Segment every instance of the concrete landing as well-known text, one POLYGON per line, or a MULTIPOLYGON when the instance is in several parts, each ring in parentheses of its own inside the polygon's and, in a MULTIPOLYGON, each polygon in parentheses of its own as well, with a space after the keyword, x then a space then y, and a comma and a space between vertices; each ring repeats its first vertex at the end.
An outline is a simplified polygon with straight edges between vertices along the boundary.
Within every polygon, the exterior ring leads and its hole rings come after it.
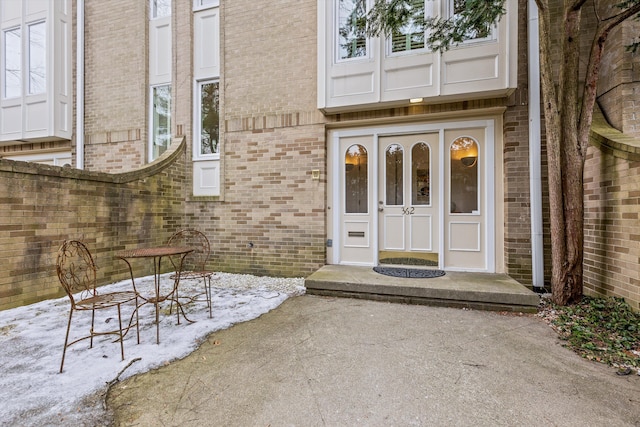
POLYGON ((432 278, 399 278, 378 274, 370 267, 335 265, 325 265, 305 279, 305 286, 308 294, 327 295, 403 303, 499 311, 533 312, 537 310, 539 299, 538 295, 505 274, 471 273, 467 272, 447 272, 444 276, 432 278))

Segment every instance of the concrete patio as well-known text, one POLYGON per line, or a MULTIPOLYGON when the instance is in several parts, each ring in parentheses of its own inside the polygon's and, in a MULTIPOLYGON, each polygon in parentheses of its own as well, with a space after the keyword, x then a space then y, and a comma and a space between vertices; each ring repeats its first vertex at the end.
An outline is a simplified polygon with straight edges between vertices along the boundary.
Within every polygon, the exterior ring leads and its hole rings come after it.
POLYGON ((536 312, 540 297, 531 290, 504 274, 471 273, 467 272, 446 272, 445 276, 430 278, 414 278, 392 277, 377 273, 370 267, 335 265, 325 265, 305 279, 305 285, 308 294, 325 295, 394 302, 461 308, 470 308, 481 310, 527 312, 536 312))

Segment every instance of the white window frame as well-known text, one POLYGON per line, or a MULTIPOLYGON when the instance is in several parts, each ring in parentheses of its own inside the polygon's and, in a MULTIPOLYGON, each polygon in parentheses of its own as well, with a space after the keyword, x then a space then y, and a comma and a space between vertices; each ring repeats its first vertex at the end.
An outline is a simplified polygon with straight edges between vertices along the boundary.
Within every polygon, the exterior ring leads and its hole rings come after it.
MULTIPOLYGON (((218 133, 218 149, 217 153, 206 154, 202 154, 201 146, 202 116, 202 108, 201 101, 202 87, 207 84, 212 84, 217 83, 219 86, 220 82, 218 78, 202 80, 195 82, 194 93, 195 91, 194 101, 193 150, 193 160, 219 160, 220 158, 221 137, 220 130, 218 133)), ((220 106, 218 103, 218 112, 220 112, 220 106)), ((219 128, 220 126, 220 119, 219 121, 219 128)))

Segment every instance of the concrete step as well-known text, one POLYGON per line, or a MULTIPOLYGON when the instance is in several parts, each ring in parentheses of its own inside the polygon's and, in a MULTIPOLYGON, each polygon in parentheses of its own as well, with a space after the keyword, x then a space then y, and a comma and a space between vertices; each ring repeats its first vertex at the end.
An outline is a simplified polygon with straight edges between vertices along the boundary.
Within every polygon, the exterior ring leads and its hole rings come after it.
POLYGON ((392 277, 375 272, 372 267, 333 265, 325 265, 305 279, 305 285, 308 294, 348 297, 392 302, 499 311, 528 312, 537 312, 540 296, 505 274, 472 273, 468 272, 446 272, 445 276, 430 278, 414 278, 392 277))

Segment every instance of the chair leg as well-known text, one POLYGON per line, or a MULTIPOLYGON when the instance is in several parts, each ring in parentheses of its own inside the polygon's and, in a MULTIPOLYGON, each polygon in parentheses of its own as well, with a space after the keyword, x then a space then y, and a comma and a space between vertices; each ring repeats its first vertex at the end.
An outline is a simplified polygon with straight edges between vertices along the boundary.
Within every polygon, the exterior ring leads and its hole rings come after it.
POLYGON ((62 358, 60 368, 60 373, 64 372, 63 371, 63 368, 67 346, 70 328, 72 317, 73 312, 73 308, 71 308, 69 315, 68 324, 65 339, 62 358))
POLYGON ((136 309, 135 307, 136 319, 137 339, 137 344, 140 344, 140 340, 139 323, 138 300, 137 296, 136 295, 135 301, 136 309))
POLYGON ((121 303, 117 305, 119 324, 119 332, 121 351, 121 356, 123 361, 124 359, 124 346, 123 341, 124 339, 122 331, 123 330, 122 326, 121 311, 121 303))
POLYGON ((90 332, 90 347, 88 348, 92 348, 93 344, 94 328, 95 311, 95 307, 94 309, 92 309, 91 327, 90 332))
POLYGON ((204 277, 205 292, 208 306, 209 310, 209 318, 212 318, 212 305, 211 284, 211 277, 204 277))

